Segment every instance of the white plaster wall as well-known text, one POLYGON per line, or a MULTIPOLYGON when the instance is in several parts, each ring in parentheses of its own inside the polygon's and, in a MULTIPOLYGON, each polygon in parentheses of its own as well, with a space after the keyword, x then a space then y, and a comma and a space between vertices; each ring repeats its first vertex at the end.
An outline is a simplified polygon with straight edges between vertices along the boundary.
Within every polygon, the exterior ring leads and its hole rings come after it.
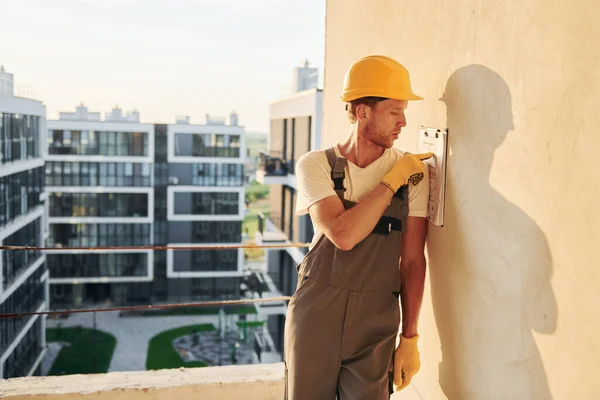
POLYGON ((512 0, 418 1, 381 0, 371 3, 355 0, 328 0, 327 5, 323 141, 326 146, 342 140, 348 131, 347 118, 339 98, 345 71, 354 60, 374 52, 395 57, 410 70, 414 91, 426 100, 409 104, 408 125, 397 145, 415 152, 419 125, 450 128, 446 227, 430 227, 428 243, 428 279, 420 326, 423 369, 412 382, 424 399, 533 399, 600 398, 597 373, 600 368, 600 310, 596 303, 600 287, 599 269, 600 171, 596 161, 600 138, 594 130, 600 122, 600 53, 598 49, 600 3, 589 0, 559 1, 512 0))
MULTIPOLYGON (((312 116, 311 139, 311 150, 316 150, 320 149, 320 145, 322 132, 322 90, 315 89, 311 89, 295 93, 294 95, 275 101, 270 104, 270 119, 273 120, 298 117, 307 116, 312 116)), ((269 131, 269 137, 267 143, 271 143, 269 131)))

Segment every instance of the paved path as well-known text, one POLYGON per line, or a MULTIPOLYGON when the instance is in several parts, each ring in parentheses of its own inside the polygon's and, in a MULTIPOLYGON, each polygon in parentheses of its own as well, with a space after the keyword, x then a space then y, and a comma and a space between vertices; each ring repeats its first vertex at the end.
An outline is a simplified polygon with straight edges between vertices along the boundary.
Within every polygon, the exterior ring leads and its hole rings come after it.
MULTIPOLYGON (((117 312, 98 312, 96 318, 96 328, 107 332, 115 336, 117 343, 108 372, 119 371, 142 371, 146 369, 146 360, 149 342, 152 337, 161 332, 183 326, 197 324, 210 323, 218 327, 218 315, 180 316, 145 317, 119 317, 117 312)), ((47 328, 54 328, 60 323, 62 327, 71 327, 79 325, 89 328, 93 328, 93 313, 88 313, 71 315, 67 320, 47 320, 47 328)))

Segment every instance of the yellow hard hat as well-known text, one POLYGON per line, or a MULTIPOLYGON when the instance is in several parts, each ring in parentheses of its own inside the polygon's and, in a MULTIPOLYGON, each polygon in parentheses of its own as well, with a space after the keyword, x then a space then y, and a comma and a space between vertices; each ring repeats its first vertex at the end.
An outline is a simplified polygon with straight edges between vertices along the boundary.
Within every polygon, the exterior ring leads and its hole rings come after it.
POLYGON ((372 55, 363 58, 354 63, 346 72, 341 100, 347 102, 364 97, 378 97, 402 100, 422 100, 423 98, 414 94, 411 88, 409 74, 406 68, 397 61, 389 57, 378 55, 372 55))

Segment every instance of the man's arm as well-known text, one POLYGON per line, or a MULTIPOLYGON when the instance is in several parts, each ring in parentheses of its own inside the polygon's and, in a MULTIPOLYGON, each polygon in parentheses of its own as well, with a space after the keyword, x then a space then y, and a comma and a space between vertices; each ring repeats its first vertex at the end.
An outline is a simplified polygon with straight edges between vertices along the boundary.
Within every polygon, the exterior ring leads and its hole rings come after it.
POLYGON ((380 218, 391 201, 394 193, 384 184, 379 184, 376 188, 363 198, 353 208, 346 210, 338 196, 329 196, 310 206, 308 210, 311 218, 315 224, 335 246, 342 250, 350 250, 372 232, 380 218))
MULTIPOLYGON (((349 210, 345 210, 341 200, 333 194, 318 201, 308 207, 308 211, 314 223, 332 242, 337 247, 342 250, 350 250, 370 234, 385 210, 390 203, 394 193, 402 186, 410 181, 413 185, 417 185, 427 172, 425 164, 421 160, 431 157, 432 152, 421 155, 407 154, 396 162, 389 172, 383 176, 379 185, 367 195, 360 199, 359 204, 349 210)), ((299 175, 299 182, 309 183, 308 175, 303 173, 299 175)))
POLYGON ((400 267, 401 277, 401 296, 402 318, 402 333, 404 337, 410 338, 418 334, 418 320, 423 297, 426 271, 426 262, 424 253, 424 249, 427 233, 427 219, 422 217, 408 217, 406 231, 402 234, 400 267))

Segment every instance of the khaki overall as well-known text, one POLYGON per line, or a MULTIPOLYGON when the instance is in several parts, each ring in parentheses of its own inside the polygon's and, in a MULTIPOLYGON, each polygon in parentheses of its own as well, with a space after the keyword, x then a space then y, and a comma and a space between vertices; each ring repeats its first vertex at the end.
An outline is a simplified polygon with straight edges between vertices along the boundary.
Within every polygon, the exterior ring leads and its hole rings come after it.
MULTIPOLYGON (((392 391, 391 375, 395 345, 400 322, 400 312, 398 298, 400 290, 400 272, 399 268, 401 236, 408 213, 407 189, 403 186, 393 198, 373 232, 350 251, 339 250, 324 234, 306 255, 298 268, 298 285, 289 303, 285 325, 284 359, 286 368, 285 375, 285 398, 289 400, 333 400, 337 395, 339 400, 388 400, 392 391)), ((333 186, 347 209, 357 204, 344 199, 343 183, 346 160, 337 156, 331 147, 326 152, 332 171, 333 186)))

